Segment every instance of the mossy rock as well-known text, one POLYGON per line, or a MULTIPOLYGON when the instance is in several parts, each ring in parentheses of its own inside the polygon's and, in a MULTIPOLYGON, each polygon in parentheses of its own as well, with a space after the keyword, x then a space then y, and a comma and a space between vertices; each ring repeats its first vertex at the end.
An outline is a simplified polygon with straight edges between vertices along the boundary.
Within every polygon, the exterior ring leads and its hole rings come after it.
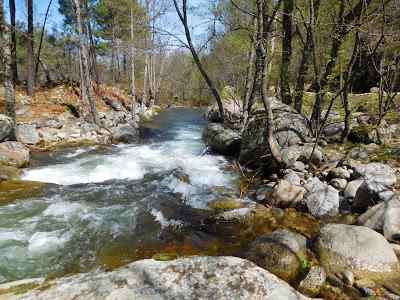
POLYGON ((177 254, 163 253, 157 253, 159 254, 155 254, 152 258, 157 261, 170 261, 174 260, 178 258, 178 256, 177 254))
POLYGON ((367 144, 376 142, 376 140, 372 138, 371 134, 372 132, 377 130, 379 128, 376 126, 363 126, 359 127, 353 127, 348 137, 349 141, 351 141, 357 143, 362 143, 367 144))
POLYGON ((45 183, 26 181, 14 180, 16 181, 6 181, 0 182, 0 205, 6 205, 12 203, 17 200, 26 199, 31 198, 37 196, 46 191, 49 184, 45 183))
POLYGON ((208 204, 208 207, 214 210, 227 211, 228 211, 245 207, 243 202, 239 201, 235 199, 226 198, 222 198, 213 201, 208 204))

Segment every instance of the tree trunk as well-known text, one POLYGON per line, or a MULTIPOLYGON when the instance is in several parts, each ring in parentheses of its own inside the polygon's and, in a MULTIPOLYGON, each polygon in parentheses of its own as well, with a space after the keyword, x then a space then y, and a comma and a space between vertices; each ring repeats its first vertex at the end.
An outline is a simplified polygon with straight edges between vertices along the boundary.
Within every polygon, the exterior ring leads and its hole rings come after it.
POLYGON ((89 1, 85 1, 85 7, 87 12, 89 16, 87 23, 88 34, 89 38, 90 45, 89 52, 89 57, 91 57, 91 62, 92 60, 91 67, 92 65, 91 71, 92 69, 93 78, 94 76, 97 84, 101 83, 100 75, 97 62, 97 57, 96 50, 94 42, 92 29, 91 20, 91 16, 90 9, 88 5, 88 2, 93 3, 89 1))
POLYGON ((10 13, 11 29, 11 39, 12 45, 11 50, 12 70, 12 79, 14 86, 18 81, 18 76, 17 55, 17 49, 16 28, 16 15, 15 0, 9 0, 10 13))
POLYGON ((147 51, 146 50, 145 57, 145 62, 143 80, 143 89, 141 107, 140 114, 143 119, 144 116, 147 102, 148 84, 148 70, 149 60, 147 51))
POLYGON ((225 115, 222 101, 218 91, 214 84, 214 83, 206 71, 202 63, 201 62, 193 44, 189 26, 188 22, 187 11, 187 0, 182 0, 182 12, 179 6, 177 0, 173 0, 176 11, 180 20, 184 27, 185 31, 186 38, 188 43, 188 47, 193 57, 195 63, 203 77, 207 83, 218 105, 220 117, 224 122, 225 118, 225 115))
POLYGON ((117 81, 116 76, 116 61, 115 44, 115 29, 113 24, 112 28, 112 32, 111 49, 111 68, 112 80, 112 84, 115 85, 117 81))
POLYGON ((130 31, 131 37, 131 43, 130 47, 131 59, 131 114, 132 120, 136 120, 136 97, 135 76, 135 67, 134 46, 134 11, 133 13, 134 0, 131 0, 130 18, 131 24, 130 22, 131 29, 130 27, 131 33, 130 31))
POLYGON ((284 0, 283 2, 284 4, 282 22, 283 33, 282 44, 282 50, 281 73, 280 75, 281 79, 281 94, 282 102, 290 106, 292 102, 290 87, 289 69, 291 61, 292 51, 292 22, 293 4, 293 0, 284 0))
MULTIPOLYGON (((41 34, 38 51, 37 56, 36 64, 35 68, 35 72, 34 81, 36 82, 37 80, 40 58, 42 46, 44 36, 45 28, 49 12, 52 2, 52 0, 50 0, 46 11, 41 34)), ((47 74, 45 69, 46 76, 47 78, 47 74)))
POLYGON ((0 43, 2 46, 2 51, 0 51, 0 62, 4 62, 4 75, 5 91, 7 106, 7 115, 15 121, 15 98, 14 87, 12 81, 12 63, 11 48, 8 29, 6 23, 4 7, 4 3, 3 0, 0 0, 0 43))
POLYGON ((102 125, 98 113, 96 106, 93 88, 92 81, 90 77, 90 72, 88 63, 88 59, 87 48, 84 41, 82 22, 80 3, 80 0, 73 0, 75 5, 75 9, 77 22, 78 40, 81 60, 81 76, 83 83, 84 89, 86 92, 87 101, 90 107, 90 111, 92 115, 93 122, 97 125, 102 127, 102 125))
POLYGON ((40 63, 42 66, 44 70, 46 79, 46 83, 51 83, 53 82, 50 71, 49 70, 46 64, 40 59, 40 63))
POLYGON ((34 97, 35 93, 35 77, 34 54, 34 42, 33 25, 34 27, 33 20, 33 0, 29 0, 27 1, 28 15, 28 24, 27 41, 28 47, 27 70, 27 94, 32 97, 34 97))
POLYGON ((313 12, 310 11, 310 15, 309 22, 307 28, 307 35, 305 43, 303 47, 303 53, 298 74, 296 82, 294 108, 300 113, 301 113, 303 101, 304 91, 305 85, 307 81, 307 77, 309 68, 309 63, 312 53, 312 32, 314 25, 310 22, 315 22, 316 17, 317 18, 321 0, 309 0, 313 2, 309 6, 313 5, 313 12))

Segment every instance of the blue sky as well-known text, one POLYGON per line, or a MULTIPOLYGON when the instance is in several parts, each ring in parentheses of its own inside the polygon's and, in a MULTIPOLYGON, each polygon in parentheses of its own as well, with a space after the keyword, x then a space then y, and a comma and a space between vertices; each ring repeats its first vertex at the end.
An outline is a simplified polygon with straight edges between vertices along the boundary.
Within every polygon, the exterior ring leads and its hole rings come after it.
MULTIPOLYGON (((35 18, 34 23, 42 23, 50 0, 34 0, 34 10, 35 18)), ((52 3, 48 19, 48 28, 52 28, 54 26, 62 24, 62 16, 58 12, 58 0, 53 0, 52 3)), ((27 15, 26 14, 26 9, 25 0, 15 0, 16 4, 17 17, 16 15, 17 20, 26 22, 27 15)), ((8 1, 5 0, 6 11, 9 11, 8 1)))

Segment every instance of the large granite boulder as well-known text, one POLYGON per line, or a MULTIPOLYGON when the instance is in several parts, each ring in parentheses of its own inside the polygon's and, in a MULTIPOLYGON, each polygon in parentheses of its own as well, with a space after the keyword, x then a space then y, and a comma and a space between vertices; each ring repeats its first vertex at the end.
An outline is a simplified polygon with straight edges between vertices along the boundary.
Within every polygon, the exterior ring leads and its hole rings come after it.
POLYGON ((286 283, 274 275, 248 261, 234 257, 193 257, 171 261, 142 260, 109 272, 96 272, 74 275, 69 277, 52 280, 39 279, 12 283, 0 285, 0 294, 8 299, 74 300, 118 299, 122 300, 135 299, 162 300, 184 299, 221 300, 242 299, 299 300, 308 299, 286 283))
POLYGON ((229 128, 227 125, 218 123, 211 123, 206 126, 203 132, 202 138, 205 144, 210 147, 210 149, 216 153, 224 155, 234 155, 238 153, 240 149, 241 139, 240 135, 235 131, 229 128))
POLYGON ((306 252, 306 239, 301 235, 289 231, 279 230, 265 235, 258 238, 249 245, 244 257, 249 260, 255 263, 259 266, 271 272, 287 282, 294 282, 299 276, 303 262, 307 259, 306 252))
POLYGON ((359 178, 365 178, 363 179, 373 180, 386 186, 390 186, 396 184, 397 180, 396 174, 392 168, 385 164, 375 162, 368 164, 360 164, 355 167, 354 171, 354 175, 359 178))
MULTIPOLYGON (((275 98, 271 98, 271 104, 274 115, 274 124, 275 128, 274 135, 280 147, 284 148, 301 143, 306 143, 312 141, 312 133, 307 119, 299 114, 293 109, 291 107, 284 104, 275 98)), ((269 152, 267 140, 267 116, 262 108, 254 110, 249 120, 248 125, 243 134, 240 155, 238 160, 242 163, 250 163, 251 166, 257 167, 262 166, 270 162, 270 158, 266 157, 269 152)))
POLYGON ((377 204, 382 201, 387 201, 399 198, 397 195, 387 188, 384 185, 372 180, 366 180, 361 184, 356 193, 353 204, 353 209, 356 211, 361 211, 365 210, 368 206, 372 206, 377 204))
POLYGON ((10 141, 6 142, 0 143, 0 165, 10 166, 20 168, 18 167, 23 167, 27 165, 29 161, 29 149, 23 144, 19 142, 10 141))
POLYGON ((5 115, 1 114, 0 115, 0 142, 4 142, 3 141, 12 139, 13 124, 13 120, 5 115))
POLYGON ((387 239, 400 240, 400 199, 393 199, 388 201, 382 202, 372 207, 359 217, 357 221, 359 225, 365 226, 375 230, 383 234, 387 239))
POLYGON ((40 138, 38 132, 35 127, 34 125, 28 124, 22 124, 15 127, 15 137, 16 141, 26 144, 35 145, 39 143, 40 142, 40 138))
POLYGON ((399 275, 399 263, 397 258, 390 245, 382 235, 371 229, 363 226, 359 226, 339 224, 328 224, 322 228, 315 242, 315 253, 320 263, 331 273, 339 272, 350 270, 358 277, 374 278, 378 279, 395 278, 399 275))
POLYGON ((114 142, 127 143, 125 144, 133 143, 137 143, 140 139, 140 135, 138 127, 136 123, 132 121, 128 122, 130 123, 120 125, 117 127, 112 137, 112 138, 114 142))
POLYGON ((314 216, 319 218, 324 217, 335 216, 339 211, 339 194, 337 190, 333 187, 324 182, 321 182, 317 177, 313 177, 305 186, 309 192, 303 201, 309 212, 314 216))

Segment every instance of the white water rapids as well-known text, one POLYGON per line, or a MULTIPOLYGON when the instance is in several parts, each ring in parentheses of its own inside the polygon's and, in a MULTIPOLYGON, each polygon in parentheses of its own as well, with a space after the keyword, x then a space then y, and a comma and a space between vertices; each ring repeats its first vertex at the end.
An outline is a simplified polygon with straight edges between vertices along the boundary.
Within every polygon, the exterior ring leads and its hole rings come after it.
POLYGON ((182 205, 197 208, 206 208, 209 201, 224 195, 234 195, 236 191, 235 184, 238 175, 226 169, 228 163, 225 158, 208 154, 200 155, 205 147, 201 140, 201 134, 205 123, 199 110, 169 110, 148 125, 157 133, 151 135, 151 140, 139 145, 120 145, 103 149, 99 147, 88 147, 66 152, 58 153, 39 158, 39 165, 25 171, 21 179, 56 184, 47 186, 40 194, 0 206, 0 283, 12 280, 34 277, 87 271, 102 265, 102 259, 116 248, 125 256, 123 248, 129 250, 139 248, 148 241, 161 240, 163 229, 171 227, 178 229, 187 225, 189 220, 182 219, 175 213, 182 205), (174 175, 177 170, 189 179, 184 181, 180 176, 174 175))

